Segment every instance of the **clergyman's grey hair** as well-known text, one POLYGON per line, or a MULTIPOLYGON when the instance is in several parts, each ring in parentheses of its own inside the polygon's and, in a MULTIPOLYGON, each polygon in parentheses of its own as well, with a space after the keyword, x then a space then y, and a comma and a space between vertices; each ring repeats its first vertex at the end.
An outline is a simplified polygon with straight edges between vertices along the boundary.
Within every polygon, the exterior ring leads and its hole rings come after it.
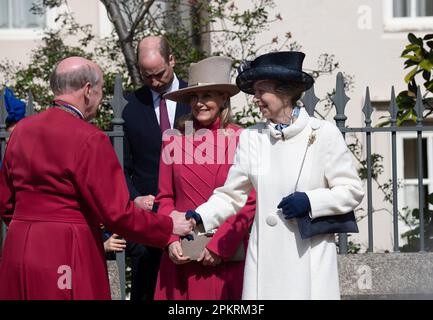
POLYGON ((50 85, 51 89, 55 95, 60 95, 70 93, 78 90, 84 87, 86 83, 90 83, 92 87, 96 86, 101 80, 99 75, 96 69, 88 65, 83 65, 78 68, 71 71, 58 73, 57 70, 57 64, 51 75, 50 80, 50 85))

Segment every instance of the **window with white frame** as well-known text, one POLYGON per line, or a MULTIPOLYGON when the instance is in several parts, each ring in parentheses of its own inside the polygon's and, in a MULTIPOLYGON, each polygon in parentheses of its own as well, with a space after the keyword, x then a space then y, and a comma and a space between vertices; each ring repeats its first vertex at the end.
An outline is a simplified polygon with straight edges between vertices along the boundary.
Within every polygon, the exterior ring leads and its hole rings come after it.
POLYGON ((46 19, 45 15, 36 15, 31 12, 30 9, 34 0, 0 0, 0 29, 41 29, 45 27, 46 23, 46 19))
POLYGON ((429 0, 393 0, 393 17, 397 18, 402 17, 412 17, 410 18, 422 17, 433 16, 433 1, 429 0))
MULTIPOLYGON (((419 207, 418 178, 418 154, 416 133, 399 133, 397 136, 397 154, 398 168, 397 173, 400 186, 398 193, 398 201, 399 209, 402 213, 406 212, 404 208, 408 210, 412 210, 419 207)), ((433 132, 423 132, 422 146, 423 158, 423 190, 424 206, 427 207, 429 194, 433 193, 433 132)), ((399 221, 399 230, 401 234, 410 229, 403 221, 399 221)))
POLYGON ((384 0, 384 11, 385 31, 414 31, 433 30, 433 0, 384 0))

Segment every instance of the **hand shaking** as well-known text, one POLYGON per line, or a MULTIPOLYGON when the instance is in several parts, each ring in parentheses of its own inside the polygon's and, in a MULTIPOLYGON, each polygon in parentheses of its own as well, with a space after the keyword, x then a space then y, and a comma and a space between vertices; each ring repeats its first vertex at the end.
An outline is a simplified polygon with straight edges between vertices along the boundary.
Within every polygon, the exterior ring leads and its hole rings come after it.
POLYGON ((177 211, 175 209, 170 215, 173 221, 173 234, 179 235, 180 236, 184 236, 192 232, 192 231, 195 227, 196 224, 195 219, 191 218, 186 219, 185 214, 177 211))

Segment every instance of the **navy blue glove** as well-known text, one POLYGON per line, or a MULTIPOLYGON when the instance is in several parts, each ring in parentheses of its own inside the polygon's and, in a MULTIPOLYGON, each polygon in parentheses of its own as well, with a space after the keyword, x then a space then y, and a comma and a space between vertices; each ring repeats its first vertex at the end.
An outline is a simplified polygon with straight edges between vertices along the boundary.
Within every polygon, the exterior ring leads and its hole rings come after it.
POLYGON ((193 210, 188 210, 185 215, 185 218, 190 219, 188 218, 193 218, 196 222, 197 225, 199 225, 203 223, 200 214, 193 210))
POLYGON ((182 239, 188 239, 186 240, 190 241, 194 240, 194 238, 192 234, 187 234, 189 235, 179 237, 182 239))
MULTIPOLYGON (((188 210, 185 215, 185 218, 190 219, 188 218, 193 218, 196 222, 197 225, 202 224, 202 220, 200 214, 199 214, 193 210, 188 210)), ((192 234, 189 234, 180 238, 185 238, 189 241, 194 240, 194 238, 192 234)))
POLYGON ((277 208, 282 209, 282 213, 285 215, 285 219, 291 219, 297 217, 302 217, 306 215, 311 211, 311 207, 309 199, 306 193, 302 192, 295 192, 283 198, 279 204, 277 208))

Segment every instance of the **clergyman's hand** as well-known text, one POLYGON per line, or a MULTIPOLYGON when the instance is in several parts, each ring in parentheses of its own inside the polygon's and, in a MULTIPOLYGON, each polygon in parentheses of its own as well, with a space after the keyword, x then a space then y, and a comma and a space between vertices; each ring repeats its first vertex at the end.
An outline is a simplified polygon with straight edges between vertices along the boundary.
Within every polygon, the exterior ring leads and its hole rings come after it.
POLYGON ((134 199, 134 204, 136 207, 143 208, 150 211, 152 210, 155 198, 153 195, 148 195, 144 196, 139 196, 134 199))
POLYGON ((195 220, 193 219, 187 219, 186 220, 184 211, 183 213, 177 211, 173 211, 170 215, 173 221, 173 234, 181 236, 184 236, 192 232, 195 226, 195 220))
POLYGON ((113 234, 111 237, 104 242, 104 248, 105 252, 113 252, 111 251, 118 252, 122 252, 126 247, 126 241, 118 236, 117 234, 113 234))

